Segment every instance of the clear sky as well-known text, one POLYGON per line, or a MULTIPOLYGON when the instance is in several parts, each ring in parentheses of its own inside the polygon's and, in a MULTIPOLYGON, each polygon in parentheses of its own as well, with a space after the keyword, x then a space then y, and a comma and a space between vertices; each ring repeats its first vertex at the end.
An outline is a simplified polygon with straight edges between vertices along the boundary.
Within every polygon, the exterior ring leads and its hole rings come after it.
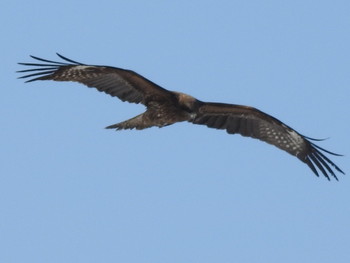
POLYGON ((0 5, 2 94, 0 98, 1 137, 0 158, 0 263, 111 262, 136 263, 279 262, 350 262, 350 164, 349 160, 350 108, 350 2, 346 0, 244 1, 29 1, 3 0, 0 5), (39 82, 25 84, 14 71, 24 69, 16 62, 30 62, 29 54, 57 61, 56 52, 85 63, 109 65, 132 69, 168 89, 182 91, 203 100, 240 104, 253 106, 278 118, 301 133, 311 137, 328 139, 317 144, 346 157, 331 157, 348 175, 339 175, 339 182, 316 177, 308 167, 296 158, 262 142, 204 127, 183 123, 160 129, 153 128, 142 131, 112 131, 103 128, 136 115, 145 110, 142 105, 130 104, 75 83, 39 82))

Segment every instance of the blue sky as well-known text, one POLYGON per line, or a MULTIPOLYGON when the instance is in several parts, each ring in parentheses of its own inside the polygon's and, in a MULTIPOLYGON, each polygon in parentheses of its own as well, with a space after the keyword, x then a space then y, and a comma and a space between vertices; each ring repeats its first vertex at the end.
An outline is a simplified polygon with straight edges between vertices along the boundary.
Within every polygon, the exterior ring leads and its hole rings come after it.
POLYGON ((318 145, 346 156, 331 159, 349 174, 349 137, 350 34, 350 1, 190 1, 26 1, 6 0, 1 2, 0 21, 2 29, 1 69, 2 73, 0 173, 0 262, 85 262, 161 263, 166 262, 350 262, 350 234, 349 175, 339 175, 339 182, 315 177, 307 166, 291 156, 266 143, 183 122, 163 129, 154 128, 141 131, 111 131, 103 128, 143 112, 144 106, 126 103, 75 83, 39 82, 24 84, 14 71, 24 69, 15 63, 30 61, 29 54, 56 60, 55 52, 85 63, 109 65, 132 69, 168 89, 182 91, 205 101, 214 101, 254 106, 278 118, 301 133, 316 138, 329 138, 318 145))

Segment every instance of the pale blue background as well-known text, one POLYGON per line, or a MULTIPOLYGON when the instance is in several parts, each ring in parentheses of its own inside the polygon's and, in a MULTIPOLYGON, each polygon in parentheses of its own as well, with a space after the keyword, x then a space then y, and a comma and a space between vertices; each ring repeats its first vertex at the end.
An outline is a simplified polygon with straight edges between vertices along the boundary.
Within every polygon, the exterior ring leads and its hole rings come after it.
POLYGON ((265 143, 186 123, 160 129, 115 132, 103 128, 144 111, 143 105, 132 105, 75 83, 40 82, 24 84, 14 72, 23 68, 16 62, 30 62, 30 54, 56 61, 55 52, 85 63, 112 65, 132 69, 168 89, 182 91, 203 100, 242 104, 254 106, 280 119, 309 137, 330 138, 318 145, 347 156, 331 158, 346 172, 350 173, 349 151, 350 117, 349 103, 350 91, 350 1, 316 1, 187 1, 26 1, 4 0, 0 3, 1 56, 0 203, 0 263, 100 262, 143 263, 216 262, 350 262, 350 175, 341 176, 338 182, 315 177, 309 168, 295 158, 265 143))

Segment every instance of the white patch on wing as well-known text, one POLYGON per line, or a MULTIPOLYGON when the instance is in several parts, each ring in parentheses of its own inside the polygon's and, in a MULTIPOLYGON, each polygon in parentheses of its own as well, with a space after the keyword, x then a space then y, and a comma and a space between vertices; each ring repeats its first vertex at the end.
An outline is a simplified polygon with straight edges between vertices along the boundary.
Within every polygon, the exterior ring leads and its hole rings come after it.
POLYGON ((288 130, 288 132, 293 139, 295 141, 299 143, 302 143, 303 142, 303 138, 297 133, 293 130, 288 130))
POLYGON ((302 136, 301 136, 293 130, 288 130, 288 132, 294 145, 293 145, 292 149, 298 152, 295 154, 297 155, 303 150, 304 146, 304 140, 302 136))
POLYGON ((76 66, 75 66, 71 69, 76 70, 81 70, 92 67, 94 66, 81 65, 78 65, 76 66))
POLYGON ((87 75, 85 74, 90 74, 91 77, 93 73, 92 73, 85 69, 92 68, 94 68, 94 66, 80 65, 78 65, 70 68, 66 71, 62 73, 62 76, 67 77, 78 77, 76 76, 82 77, 87 75))
POLYGON ((94 68, 94 66, 89 66, 81 65, 77 65, 79 66, 75 66, 70 69, 70 70, 75 72, 77 71, 79 71, 77 72, 82 71, 89 68, 94 68))

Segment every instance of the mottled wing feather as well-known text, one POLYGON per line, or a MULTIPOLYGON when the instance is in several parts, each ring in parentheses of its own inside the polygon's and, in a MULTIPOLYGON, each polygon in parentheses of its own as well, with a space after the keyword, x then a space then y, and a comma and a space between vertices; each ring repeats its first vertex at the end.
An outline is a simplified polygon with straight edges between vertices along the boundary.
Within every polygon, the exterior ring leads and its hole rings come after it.
POLYGON ((336 155, 317 146, 305 137, 294 130, 277 119, 254 108, 245 106, 217 103, 204 103, 197 111, 196 116, 193 121, 194 124, 202 124, 211 128, 224 129, 230 134, 239 134, 264 141, 277 147, 297 157, 309 166, 314 173, 318 176, 317 167, 327 179, 330 179, 329 175, 332 175, 336 180, 337 178, 330 166, 342 173, 345 173, 325 156, 321 151, 336 155))
POLYGON ((102 92, 117 97, 123 101, 145 104, 150 97, 157 99, 157 98, 164 99, 170 98, 170 92, 138 74, 132 71, 119 68, 104 66, 86 65, 64 57, 58 54, 58 56, 70 63, 56 62, 32 56, 30 57, 46 63, 18 63, 21 65, 35 67, 30 69, 18 71, 18 72, 23 73, 30 72, 30 73, 19 78, 30 78, 27 82, 39 80, 72 81, 81 83, 89 87, 93 87, 102 92))

